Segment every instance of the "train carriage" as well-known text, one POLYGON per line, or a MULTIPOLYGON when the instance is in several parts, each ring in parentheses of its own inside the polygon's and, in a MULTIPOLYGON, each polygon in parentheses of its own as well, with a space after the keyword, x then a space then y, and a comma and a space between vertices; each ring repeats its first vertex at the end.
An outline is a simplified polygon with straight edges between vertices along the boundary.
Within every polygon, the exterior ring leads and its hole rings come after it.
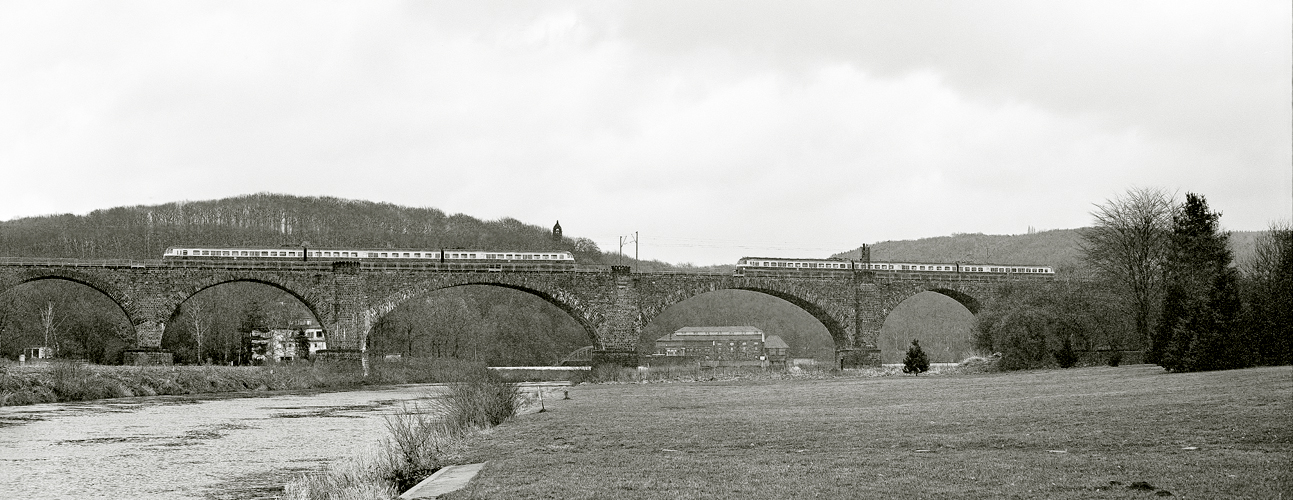
POLYGON ((834 258, 830 259, 800 259, 757 257, 744 257, 737 262, 735 274, 743 276, 774 275, 829 275, 857 271, 869 271, 879 273, 923 273, 1026 274, 1044 276, 1053 276, 1054 272, 1050 266, 1028 265, 1007 265, 970 263, 868 262, 834 258))
POLYGON ((566 269, 574 267, 575 261, 572 253, 568 251, 515 251, 448 249, 386 249, 273 247, 213 247, 185 246, 168 248, 162 256, 163 261, 244 261, 257 262, 292 261, 303 262, 356 261, 372 263, 451 264, 461 264, 457 268, 467 269, 477 267, 488 270, 514 269, 523 268, 566 269))

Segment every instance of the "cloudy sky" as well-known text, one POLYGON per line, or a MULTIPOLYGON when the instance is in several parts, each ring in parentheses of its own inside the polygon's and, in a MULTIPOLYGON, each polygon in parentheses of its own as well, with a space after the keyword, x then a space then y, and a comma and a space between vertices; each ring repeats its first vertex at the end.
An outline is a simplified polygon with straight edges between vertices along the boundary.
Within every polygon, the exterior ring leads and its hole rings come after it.
POLYGON ((1203 193, 1229 229, 1258 230, 1293 213, 1292 15, 1289 1, 1140 1, 774 2, 742 1, 346 2, 292 1, 0 2, 0 219, 266 192, 332 196, 431 207, 486 219, 509 217, 548 227, 559 218, 568 235, 590 237, 605 250, 616 250, 620 236, 639 232, 641 258, 701 264, 728 263, 743 255, 822 256, 866 243, 973 232, 1005 234, 1089 225, 1092 206, 1137 185, 1203 193))

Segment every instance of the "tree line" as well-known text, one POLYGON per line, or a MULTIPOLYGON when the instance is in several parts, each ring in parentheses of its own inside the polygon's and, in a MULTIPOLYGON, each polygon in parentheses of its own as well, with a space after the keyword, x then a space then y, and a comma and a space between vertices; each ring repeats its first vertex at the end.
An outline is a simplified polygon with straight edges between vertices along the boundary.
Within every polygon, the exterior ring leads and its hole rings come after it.
POLYGON ((1080 231, 1082 264, 1069 279, 1061 279, 1051 286, 1009 289, 978 316, 974 341, 979 350, 1002 353, 1001 368, 1014 369, 1053 365, 1068 367, 1078 361, 1077 351, 1104 351, 1110 364, 1118 364, 1123 351, 1143 352, 1145 361, 1173 371, 1192 371, 1293 363, 1293 244, 1293 230, 1285 221, 1256 236, 1249 257, 1237 262, 1229 233, 1220 228, 1221 213, 1211 209, 1203 195, 1188 192, 1182 201, 1161 189, 1139 188, 1096 206, 1093 226, 1080 231))

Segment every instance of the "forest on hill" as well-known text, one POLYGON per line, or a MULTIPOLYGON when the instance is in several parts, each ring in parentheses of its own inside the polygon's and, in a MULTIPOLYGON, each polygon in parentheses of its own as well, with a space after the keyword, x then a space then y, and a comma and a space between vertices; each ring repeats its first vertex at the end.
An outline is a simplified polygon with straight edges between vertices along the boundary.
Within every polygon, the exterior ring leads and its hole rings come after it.
MULTIPOLYGON (((1060 273, 1076 272, 1082 268, 1081 229, 1059 229, 1016 235, 988 235, 980 233, 959 233, 954 235, 901 241, 883 241, 870 245, 872 261, 957 262, 1031 265, 1050 265, 1060 273)), ((1231 231, 1229 240, 1237 262, 1243 262, 1252 257, 1256 238, 1263 232, 1255 231, 1231 231)), ((837 258, 860 259, 861 247, 831 256, 837 258)))
POLYGON ((488 222, 462 214, 448 215, 438 209, 397 206, 392 204, 324 197, 306 197, 263 193, 216 200, 104 209, 80 217, 72 214, 30 217, 0 222, 0 256, 105 259, 157 259, 168 246, 189 245, 230 246, 294 246, 392 248, 481 248, 532 251, 561 249, 579 252, 581 257, 599 262, 602 257, 590 240, 566 238, 553 242, 551 228, 526 224, 510 217, 488 222))

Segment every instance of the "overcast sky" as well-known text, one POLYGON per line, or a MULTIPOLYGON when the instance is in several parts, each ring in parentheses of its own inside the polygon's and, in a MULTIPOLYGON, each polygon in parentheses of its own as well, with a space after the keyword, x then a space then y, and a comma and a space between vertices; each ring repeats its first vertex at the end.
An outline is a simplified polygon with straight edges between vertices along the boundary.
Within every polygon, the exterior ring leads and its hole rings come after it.
POLYGON ((1293 213, 1292 16, 1288 0, 1187 2, 889 1, 758 2, 754 1, 417 2, 223 1, 0 2, 0 219, 271 192, 371 200, 550 226, 559 218, 568 236, 593 238, 604 250, 616 251, 619 236, 639 232, 641 258, 700 264, 731 263, 741 256, 823 256, 873 242, 968 233, 1010 234, 1089 225, 1092 206, 1136 186, 1203 193, 1228 229, 1258 230, 1293 213))

